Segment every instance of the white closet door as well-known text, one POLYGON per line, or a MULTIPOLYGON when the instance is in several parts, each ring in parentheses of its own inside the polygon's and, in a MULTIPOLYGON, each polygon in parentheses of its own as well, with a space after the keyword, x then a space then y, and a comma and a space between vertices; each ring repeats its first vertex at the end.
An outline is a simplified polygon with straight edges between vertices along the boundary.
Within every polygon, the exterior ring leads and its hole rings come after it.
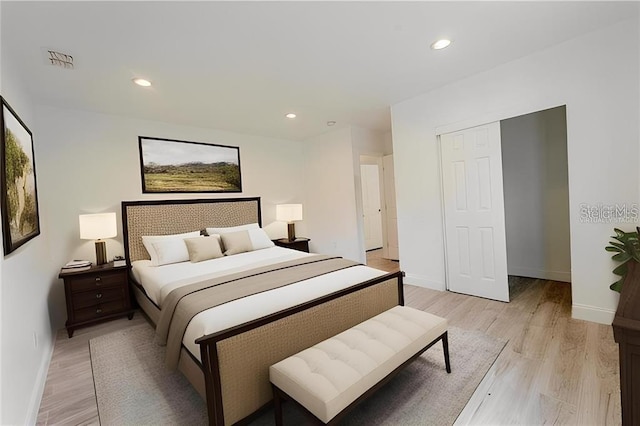
POLYGON ((441 135, 441 152, 445 221, 447 270, 448 287, 451 291, 503 301, 509 301, 506 248, 504 206, 502 170, 500 126, 498 122, 447 134, 441 135))

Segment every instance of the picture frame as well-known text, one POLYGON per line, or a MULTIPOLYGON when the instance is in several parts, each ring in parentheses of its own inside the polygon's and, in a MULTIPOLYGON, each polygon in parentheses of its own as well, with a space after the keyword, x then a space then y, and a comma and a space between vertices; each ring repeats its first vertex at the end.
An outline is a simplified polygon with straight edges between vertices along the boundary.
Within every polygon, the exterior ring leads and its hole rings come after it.
POLYGON ((33 138, 32 133, 4 98, 0 97, 2 110, 0 114, 0 131, 2 143, 0 147, 0 199, 2 214, 3 248, 5 256, 12 252, 40 234, 36 173, 33 138))
POLYGON ((237 193, 242 192, 242 184, 239 147, 152 137, 138 136, 139 146, 142 193, 237 193))

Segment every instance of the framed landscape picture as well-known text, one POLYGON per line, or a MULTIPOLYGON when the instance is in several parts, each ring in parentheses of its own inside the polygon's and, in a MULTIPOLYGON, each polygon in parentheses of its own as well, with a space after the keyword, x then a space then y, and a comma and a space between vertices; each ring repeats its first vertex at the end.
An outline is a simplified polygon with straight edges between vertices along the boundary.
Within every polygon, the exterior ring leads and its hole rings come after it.
POLYGON ((140 161, 143 193, 190 193, 205 192, 210 193, 233 192, 242 192, 239 148, 230 146, 139 136, 140 161))
POLYGON ((0 129, 2 137, 2 144, 0 154, 1 167, 0 172, 3 243, 5 256, 30 240, 40 234, 33 141, 31 132, 5 100, 1 98, 2 112, 0 116, 0 129))

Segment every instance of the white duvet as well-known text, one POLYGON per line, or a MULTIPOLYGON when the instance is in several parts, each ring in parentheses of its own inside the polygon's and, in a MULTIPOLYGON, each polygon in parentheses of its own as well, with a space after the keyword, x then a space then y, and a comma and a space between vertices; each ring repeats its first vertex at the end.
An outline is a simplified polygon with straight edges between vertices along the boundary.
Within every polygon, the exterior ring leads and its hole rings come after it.
MULTIPOLYGON (((183 341, 184 345, 196 358, 200 360, 200 350, 195 341, 199 337, 229 328, 249 321, 348 287, 359 282, 365 281, 385 274, 386 272, 364 266, 355 266, 279 288, 226 303, 197 314, 188 325, 183 341)), ((136 261, 132 263, 133 276, 143 287, 150 299, 159 306, 172 289, 201 280, 225 275, 266 265, 309 256, 309 254, 280 247, 269 248, 196 263, 186 262, 160 266, 151 266, 148 260, 136 261)))

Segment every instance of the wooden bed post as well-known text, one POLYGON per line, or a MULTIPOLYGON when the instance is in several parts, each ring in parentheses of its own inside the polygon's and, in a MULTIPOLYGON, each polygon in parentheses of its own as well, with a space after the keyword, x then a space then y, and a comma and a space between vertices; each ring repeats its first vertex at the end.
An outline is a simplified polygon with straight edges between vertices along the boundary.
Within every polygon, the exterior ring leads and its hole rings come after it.
POLYGON ((206 401, 209 423, 212 426, 223 426, 225 423, 222 402, 221 387, 221 383, 219 371, 219 366, 216 342, 200 344, 201 352, 201 356, 203 371, 205 378, 206 401))

